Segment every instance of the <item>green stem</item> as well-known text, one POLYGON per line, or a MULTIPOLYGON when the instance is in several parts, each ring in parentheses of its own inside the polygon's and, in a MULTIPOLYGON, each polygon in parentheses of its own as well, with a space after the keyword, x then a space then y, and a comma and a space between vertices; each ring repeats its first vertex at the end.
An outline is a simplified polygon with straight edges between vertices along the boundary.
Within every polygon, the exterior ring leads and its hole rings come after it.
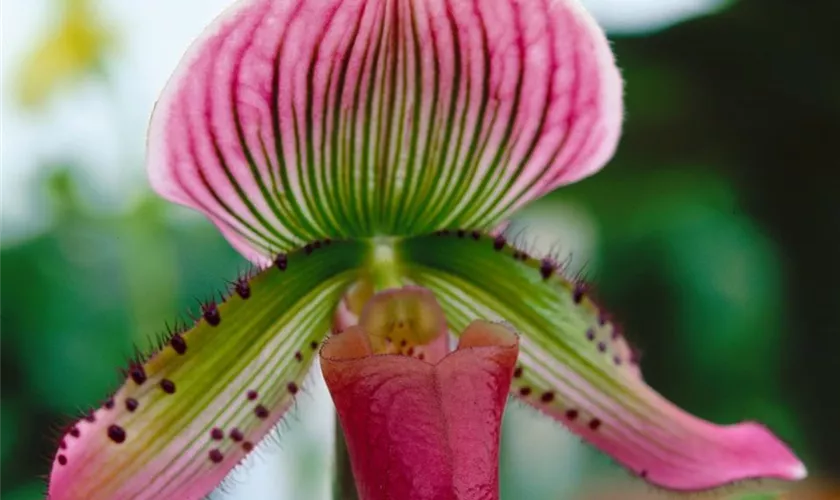
POLYGON ((359 496, 356 490, 355 482, 346 443, 341 425, 337 415, 336 414, 335 431, 335 474, 333 484, 333 500, 358 500, 359 496))
POLYGON ((394 240, 389 238, 374 239, 371 257, 367 265, 370 273, 370 278, 374 287, 377 292, 390 288, 398 288, 402 286, 402 274, 394 250, 394 240))

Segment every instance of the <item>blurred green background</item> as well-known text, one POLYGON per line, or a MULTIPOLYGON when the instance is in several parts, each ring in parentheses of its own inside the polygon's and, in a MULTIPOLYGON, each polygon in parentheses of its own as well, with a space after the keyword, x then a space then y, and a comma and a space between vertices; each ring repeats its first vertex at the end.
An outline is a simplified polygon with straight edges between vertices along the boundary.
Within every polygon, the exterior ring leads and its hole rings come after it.
MULTIPOLYGON (((840 304, 840 177, 836 141, 840 134, 840 63, 837 56, 840 3, 835 1, 747 0, 591 0, 587 3, 607 28, 626 81, 626 127, 620 150, 604 172, 536 203, 514 223, 535 247, 570 253, 642 351, 642 368, 649 383, 686 410, 723 424, 753 418, 767 423, 803 457, 812 475, 803 492, 789 498, 840 498, 840 330, 837 315, 840 304)), ((64 0, 12 0, 3 4, 2 321, 2 404, 0 408, 0 495, 12 499, 42 498, 57 429, 119 384, 118 370, 136 346, 147 347, 150 338, 247 265, 206 220, 154 197, 143 173, 143 132, 154 98, 190 40, 227 3, 223 1, 139 2, 64 0)), ((506 418, 502 470, 504 498, 631 498, 664 498, 559 428, 513 403, 506 418)), ((279 447, 268 449, 230 484, 227 498, 320 498, 328 489, 329 397, 313 389, 312 402, 328 423, 302 422, 293 414, 279 447)), ((761 482, 757 487, 774 492, 780 485, 761 482)))

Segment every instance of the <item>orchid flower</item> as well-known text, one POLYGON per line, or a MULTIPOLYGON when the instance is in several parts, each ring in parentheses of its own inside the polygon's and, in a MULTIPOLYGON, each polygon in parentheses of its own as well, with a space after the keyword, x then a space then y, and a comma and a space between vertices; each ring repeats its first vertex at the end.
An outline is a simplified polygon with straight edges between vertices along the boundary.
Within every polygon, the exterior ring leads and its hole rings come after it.
MULTIPOLYGON (((699 490, 757 476, 793 480, 805 477, 805 467, 785 445, 758 422, 719 426, 683 412, 648 386, 621 331, 580 280, 565 275, 563 267, 551 257, 533 256, 511 244, 495 229, 527 202, 598 171, 615 151, 622 119, 622 84, 606 36, 576 0, 241 0, 216 20, 189 49, 154 109, 148 140, 148 167, 152 186, 167 199, 206 213, 235 248, 261 269, 235 280, 226 301, 205 303, 195 324, 171 334, 156 354, 129 364, 125 384, 98 409, 76 422, 60 441, 49 480, 51 499, 146 498, 198 499, 214 489, 290 409, 329 330, 349 329, 363 319, 365 306, 386 290, 411 285, 430 291, 444 311, 448 330, 456 335, 477 319, 508 323, 520 336, 510 394, 570 429, 645 481, 672 490, 699 490)), ((346 365, 340 340, 321 351, 327 381, 346 365)), ((396 360, 379 345, 361 362, 380 378, 396 360)), ((330 384, 339 413, 368 404, 364 393, 346 396, 330 384)), ((431 356, 431 348, 409 335, 399 353, 431 356)), ((358 445, 364 425, 342 420, 350 447, 358 445)), ((446 386, 465 398, 478 397, 469 383, 446 386)), ((436 364, 456 370, 458 350, 436 364)), ((411 436, 434 443, 435 436, 413 428, 411 436)), ((346 368, 352 375, 367 376, 368 371, 346 368)))

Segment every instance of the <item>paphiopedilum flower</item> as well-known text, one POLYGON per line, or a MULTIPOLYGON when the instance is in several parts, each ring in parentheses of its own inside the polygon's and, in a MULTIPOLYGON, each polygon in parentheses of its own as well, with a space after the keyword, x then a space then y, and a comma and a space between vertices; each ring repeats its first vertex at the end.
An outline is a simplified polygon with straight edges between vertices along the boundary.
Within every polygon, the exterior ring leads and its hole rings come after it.
POLYGON ((263 269, 236 281, 226 302, 205 304, 194 326, 174 333, 156 354, 130 365, 125 384, 103 405, 69 429, 56 454, 49 486, 51 498, 199 498, 213 489, 279 420, 291 405, 332 323, 358 316, 375 291, 411 284, 431 290, 444 309, 450 332, 461 332, 475 319, 506 322, 521 335, 511 394, 566 426, 651 484, 678 490, 704 489, 750 477, 803 478, 806 468, 781 441, 759 423, 719 426, 684 413, 645 384, 630 348, 617 327, 580 281, 567 277, 553 258, 529 255, 492 230, 522 205, 556 188, 595 173, 614 153, 622 118, 622 83, 605 35, 575 0, 247 0, 238 2, 212 24, 188 52, 157 103, 150 127, 147 162, 153 187, 167 198, 205 212, 235 247, 263 269))
POLYGON ((518 339, 507 327, 479 320, 470 324, 462 334, 456 351, 449 353, 448 331, 443 312, 431 292, 422 288, 409 287, 379 293, 366 304, 358 324, 329 339, 320 352, 322 372, 332 395, 346 439, 354 476, 361 498, 368 500, 411 499, 451 499, 492 500, 498 498, 498 456, 501 420, 517 361, 518 339), (404 341, 412 347, 400 347, 404 341))

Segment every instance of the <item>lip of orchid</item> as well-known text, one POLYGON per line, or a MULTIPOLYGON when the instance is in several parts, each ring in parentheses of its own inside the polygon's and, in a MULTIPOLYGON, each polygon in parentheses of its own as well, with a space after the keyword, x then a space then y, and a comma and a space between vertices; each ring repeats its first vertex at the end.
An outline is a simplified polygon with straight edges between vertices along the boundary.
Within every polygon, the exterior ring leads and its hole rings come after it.
POLYGON ((517 335, 502 325, 477 320, 463 332, 457 349, 434 359, 420 359, 419 355, 389 351, 390 342, 381 342, 382 335, 408 334, 413 339, 426 339, 425 347, 447 337, 446 330, 435 327, 421 331, 424 325, 441 324, 444 320, 443 312, 431 293, 418 286, 381 291, 366 306, 358 324, 327 340, 320 354, 322 372, 335 403, 346 440, 356 485, 361 497, 367 500, 402 498, 493 500, 498 498, 498 452, 502 417, 514 370, 518 351, 517 335))

